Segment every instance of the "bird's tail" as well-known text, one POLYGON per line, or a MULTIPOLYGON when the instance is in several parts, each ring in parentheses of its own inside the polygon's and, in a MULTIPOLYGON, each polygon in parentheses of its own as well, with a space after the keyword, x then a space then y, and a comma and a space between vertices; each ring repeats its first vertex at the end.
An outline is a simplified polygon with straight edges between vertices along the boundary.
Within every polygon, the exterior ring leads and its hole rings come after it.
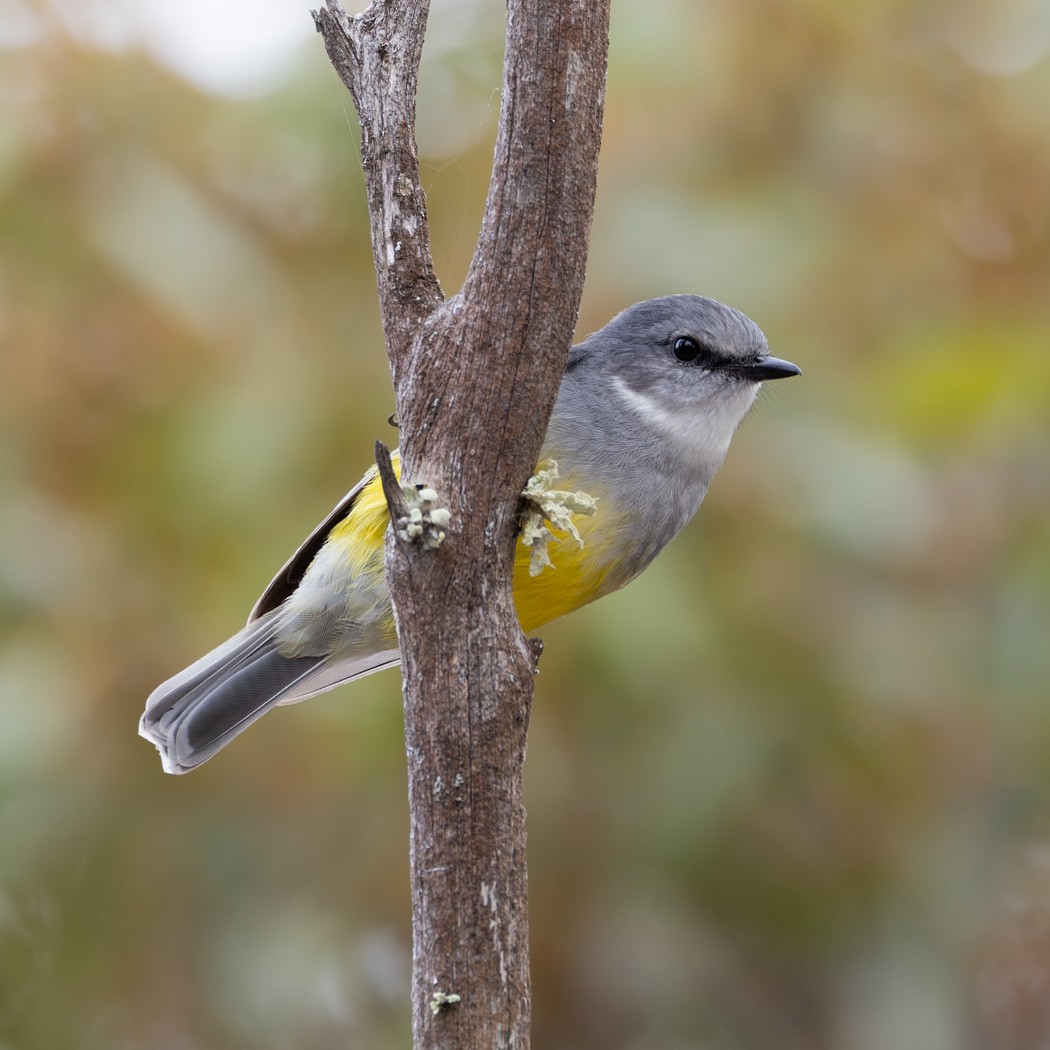
POLYGON ((333 661, 327 656, 284 657, 277 651, 275 637, 277 609, 254 621, 223 644, 152 691, 139 724, 139 733, 157 747, 166 773, 185 773, 203 763, 276 704, 298 702, 343 682, 398 663, 397 651, 380 652, 350 661, 333 661))

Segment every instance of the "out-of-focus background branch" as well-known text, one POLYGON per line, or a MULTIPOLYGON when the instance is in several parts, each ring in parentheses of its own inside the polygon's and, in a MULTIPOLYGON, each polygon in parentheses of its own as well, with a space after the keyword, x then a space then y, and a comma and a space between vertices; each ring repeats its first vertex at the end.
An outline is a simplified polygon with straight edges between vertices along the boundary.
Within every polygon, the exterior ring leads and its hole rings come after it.
MULTIPOLYGON (((1050 129, 1050 35, 1035 3, 803 5, 665 0, 615 9, 602 172, 581 335, 643 296, 691 290, 727 300, 755 317, 806 378, 766 394, 738 437, 700 517, 638 583, 546 631, 527 765, 536 1045, 557 1050, 899 1047, 1044 1047, 1050 966, 1050 689, 1050 467, 1050 129)), ((397 676, 382 675, 265 720, 218 761, 188 778, 166 778, 133 726, 151 686, 229 634, 286 554, 359 476, 391 410, 352 117, 304 5, 256 1, 229 27, 216 20, 238 5, 182 5, 6 0, 0 6, 0 889, 0 1041, 23 1048, 404 1046, 409 1040, 407 822, 397 676)), ((440 278, 454 289, 468 265, 491 162, 502 37, 500 4, 435 2, 422 75, 419 134, 440 278)))

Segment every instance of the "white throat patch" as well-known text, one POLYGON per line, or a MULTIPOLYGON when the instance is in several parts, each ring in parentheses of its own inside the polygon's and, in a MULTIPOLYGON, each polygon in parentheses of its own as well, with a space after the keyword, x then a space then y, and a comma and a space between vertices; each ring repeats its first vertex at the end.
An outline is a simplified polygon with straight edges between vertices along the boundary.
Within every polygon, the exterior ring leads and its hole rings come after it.
POLYGON ((736 428, 757 396, 758 386, 754 384, 737 384, 727 389, 705 411, 687 410, 660 402, 648 395, 634 390, 620 376, 612 376, 612 383, 622 402, 649 427, 702 460, 714 460, 720 463, 724 458, 736 428))

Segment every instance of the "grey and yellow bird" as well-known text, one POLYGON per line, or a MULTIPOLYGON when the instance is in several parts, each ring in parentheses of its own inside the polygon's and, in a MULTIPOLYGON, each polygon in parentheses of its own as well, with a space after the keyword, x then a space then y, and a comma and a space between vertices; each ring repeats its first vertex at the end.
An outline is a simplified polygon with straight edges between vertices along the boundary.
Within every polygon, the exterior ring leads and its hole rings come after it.
MULTIPOLYGON (((622 587, 642 572, 697 511, 738 427, 765 381, 801 374, 795 365, 770 355, 765 335, 745 314, 713 300, 693 295, 675 295, 643 301, 629 308, 571 350, 542 449, 541 461, 556 461, 563 484, 596 498, 595 513, 572 522, 579 536, 555 528, 547 550, 552 566, 537 573, 530 549, 520 544, 514 568, 514 595, 521 625, 527 632, 622 587)), ((389 519, 378 475, 373 466, 288 561, 252 609, 246 628, 152 692, 140 721, 140 733, 158 747, 165 771, 181 774, 200 765, 274 705, 294 703, 399 662, 399 651, 384 570, 384 538, 389 519)))

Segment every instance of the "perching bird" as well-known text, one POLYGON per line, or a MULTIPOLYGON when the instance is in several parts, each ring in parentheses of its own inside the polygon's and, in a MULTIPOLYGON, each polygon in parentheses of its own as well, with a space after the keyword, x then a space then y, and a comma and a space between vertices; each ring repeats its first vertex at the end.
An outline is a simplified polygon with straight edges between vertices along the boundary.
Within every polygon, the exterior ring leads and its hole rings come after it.
MULTIPOLYGON (((556 460, 563 484, 597 499, 593 514, 574 518, 579 538, 555 526, 547 551, 552 564, 538 572, 533 550, 520 543, 514 569, 514 595, 522 628, 528 632, 623 586, 639 574, 694 515, 725 456, 733 434, 765 381, 801 374, 795 365, 771 356, 763 331, 741 312, 705 297, 678 295, 638 302, 571 350, 542 449, 541 460, 556 460)), ((373 467, 329 515, 279 573, 253 609, 246 628, 150 694, 139 732, 157 746, 166 772, 183 773, 200 765, 274 705, 293 703, 399 662, 399 653, 384 568, 384 540, 389 517, 378 474, 373 467)))

